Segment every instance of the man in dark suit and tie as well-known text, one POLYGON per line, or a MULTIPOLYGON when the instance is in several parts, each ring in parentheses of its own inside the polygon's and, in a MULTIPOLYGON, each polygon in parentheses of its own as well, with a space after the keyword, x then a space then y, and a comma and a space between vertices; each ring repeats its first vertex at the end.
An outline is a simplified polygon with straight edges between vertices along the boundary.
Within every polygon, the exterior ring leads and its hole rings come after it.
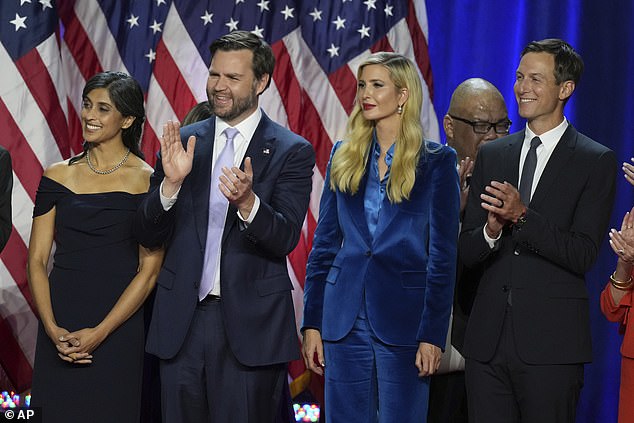
POLYGON ((163 417, 164 422, 270 422, 274 420, 286 377, 286 362, 300 357, 291 293, 292 285, 287 272, 286 256, 297 244, 310 197, 314 150, 306 140, 273 122, 258 108, 258 97, 270 84, 275 61, 270 45, 249 32, 235 31, 212 42, 207 92, 213 117, 180 129, 178 123, 167 122, 161 141, 161 156, 152 179, 150 190, 137 215, 136 231, 141 243, 149 247, 166 246, 166 257, 159 277, 146 349, 160 358, 163 417))
MULTIPOLYGON (((458 85, 452 94, 447 114, 443 117, 443 127, 448 145, 455 149, 458 157, 458 171, 460 178, 460 214, 462 219, 469 190, 469 182, 480 146, 488 142, 508 135, 511 122, 508 118, 507 108, 504 98, 498 89, 488 81, 481 78, 469 78, 458 85)), ((465 385, 464 360, 462 356, 463 346, 468 317, 481 273, 481 266, 465 270, 463 264, 458 261, 450 330, 445 349, 442 356, 439 371, 431 377, 428 416, 427 423, 458 423, 467 422, 467 401, 465 385)))
POLYGON ((525 130, 483 145, 476 161, 459 244, 459 254, 466 266, 484 266, 468 324, 464 346, 470 422, 503 423, 521 422, 548 423, 574 422, 576 406, 583 383, 583 364, 591 361, 591 347, 588 296, 584 275, 594 263, 610 217, 615 191, 616 159, 612 151, 575 130, 563 114, 564 105, 573 93, 583 69, 583 61, 570 45, 561 40, 547 39, 528 44, 522 52, 514 87, 520 115, 528 121, 525 130))
POLYGON ((3 250, 10 236, 12 229, 12 217, 11 200, 13 180, 12 168, 10 155, 7 150, 0 146, 0 253, 3 250))

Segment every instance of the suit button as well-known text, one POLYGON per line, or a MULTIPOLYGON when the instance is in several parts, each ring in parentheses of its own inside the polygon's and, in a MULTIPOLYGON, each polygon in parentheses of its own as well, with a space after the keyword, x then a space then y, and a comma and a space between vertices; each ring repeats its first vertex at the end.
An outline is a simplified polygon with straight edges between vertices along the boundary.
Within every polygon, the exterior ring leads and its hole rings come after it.
POLYGON ((372 254, 371 250, 367 250, 365 253, 365 256, 370 257, 372 254))
POLYGON ((509 291, 509 287, 505 285, 502 287, 502 291, 505 293, 509 291))
POLYGON ((519 256, 520 254, 520 250, 521 249, 517 248, 514 250, 514 255, 519 256))

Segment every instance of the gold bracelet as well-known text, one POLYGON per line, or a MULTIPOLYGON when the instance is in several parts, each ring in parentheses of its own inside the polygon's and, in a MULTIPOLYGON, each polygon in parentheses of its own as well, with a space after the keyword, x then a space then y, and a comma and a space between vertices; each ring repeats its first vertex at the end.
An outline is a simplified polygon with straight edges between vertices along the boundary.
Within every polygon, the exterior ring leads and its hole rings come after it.
POLYGON ((629 290, 632 286, 633 285, 632 281, 632 277, 630 276, 627 281, 620 281, 615 278, 615 272, 612 272, 614 273, 610 275, 610 282, 616 289, 623 290, 629 290))
POLYGON ((632 277, 630 276, 627 281, 621 281, 616 279, 615 275, 616 271, 614 271, 610 276, 611 281, 617 284, 631 284, 632 282, 632 277))
POLYGON ((624 291, 633 289, 632 288, 632 284, 626 285, 620 285, 616 284, 613 282, 611 282, 611 285, 615 288, 619 290, 624 290, 624 291))

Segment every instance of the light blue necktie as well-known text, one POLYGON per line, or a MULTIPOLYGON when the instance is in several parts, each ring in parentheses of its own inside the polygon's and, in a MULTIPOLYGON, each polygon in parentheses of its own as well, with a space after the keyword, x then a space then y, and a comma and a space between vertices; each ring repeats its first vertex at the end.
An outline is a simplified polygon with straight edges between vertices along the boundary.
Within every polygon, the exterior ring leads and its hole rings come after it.
POLYGON ((218 187, 220 182, 219 178, 222 173, 223 166, 229 168, 233 167, 234 153, 233 141, 239 130, 229 127, 223 131, 227 139, 225 145, 217 159, 214 165, 210 185, 209 214, 207 236, 205 250, 203 269, 199 291, 199 300, 203 299, 212 291, 214 284, 214 280, 220 260, 220 249, 228 205, 228 201, 218 187))

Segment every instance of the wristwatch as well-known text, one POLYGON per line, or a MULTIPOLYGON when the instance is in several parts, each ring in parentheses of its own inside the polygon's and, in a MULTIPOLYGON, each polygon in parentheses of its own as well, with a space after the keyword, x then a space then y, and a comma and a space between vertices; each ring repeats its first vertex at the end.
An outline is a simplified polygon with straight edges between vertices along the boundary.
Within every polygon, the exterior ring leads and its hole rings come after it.
POLYGON ((518 230, 520 230, 522 226, 526 223, 527 217, 526 219, 527 213, 526 209, 518 218, 516 222, 512 225, 518 230))

